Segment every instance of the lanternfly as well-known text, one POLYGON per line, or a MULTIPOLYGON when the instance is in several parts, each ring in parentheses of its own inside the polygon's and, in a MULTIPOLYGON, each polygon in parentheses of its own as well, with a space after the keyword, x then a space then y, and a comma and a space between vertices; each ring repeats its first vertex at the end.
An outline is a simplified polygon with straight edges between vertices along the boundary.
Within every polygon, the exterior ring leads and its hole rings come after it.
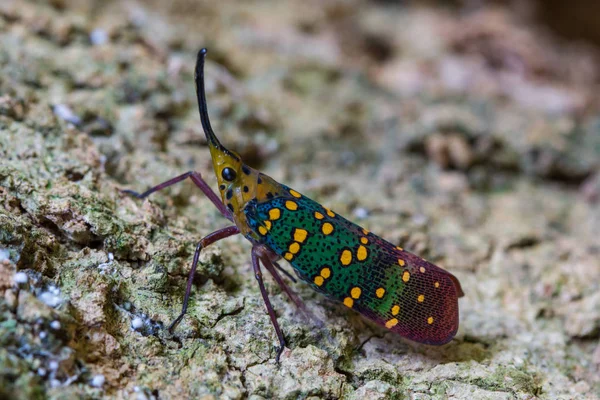
POLYGON ((358 226, 311 199, 244 164, 239 155, 222 146, 212 129, 208 116, 204 84, 204 63, 206 48, 198 53, 195 74, 195 80, 201 121, 210 150, 214 169, 219 185, 220 199, 197 172, 190 171, 141 193, 124 191, 142 199, 152 193, 189 178, 195 183, 233 225, 217 230, 200 240, 196 248, 181 312, 168 329, 173 330, 185 315, 200 252, 205 247, 219 240, 241 233, 252 243, 251 260, 263 299, 280 343, 277 362, 285 346, 285 340, 264 286, 261 265, 270 273, 278 284, 300 309, 307 311, 304 305, 285 283, 278 271, 284 272, 290 279, 295 280, 277 262, 282 258, 291 264, 298 276, 318 291, 354 310, 388 329, 416 342, 435 345, 447 343, 457 333, 459 319, 458 300, 463 294, 459 281, 450 273, 358 226))

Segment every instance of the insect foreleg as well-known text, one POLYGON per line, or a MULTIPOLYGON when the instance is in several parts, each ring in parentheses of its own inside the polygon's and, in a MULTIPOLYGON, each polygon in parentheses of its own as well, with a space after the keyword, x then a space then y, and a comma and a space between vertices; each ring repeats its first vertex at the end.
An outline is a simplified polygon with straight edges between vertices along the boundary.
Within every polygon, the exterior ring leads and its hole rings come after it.
POLYGON ((201 250, 211 244, 227 237, 240 233, 239 229, 235 226, 230 226, 211 233, 204 237, 198 243, 194 254, 192 266, 189 274, 183 303, 182 310, 178 317, 171 323, 168 329, 171 333, 183 318, 187 310, 189 298, 190 297, 193 281, 198 263, 201 250))
POLYGON ((181 182, 189 177, 202 191, 211 201, 221 213, 225 217, 231 221, 234 221, 231 213, 221 201, 216 193, 212 189, 203 179, 199 173, 195 171, 190 171, 186 173, 171 179, 153 187, 140 194, 140 193, 130 190, 122 190, 122 192, 135 196, 137 198, 142 199, 157 191, 161 190, 174 184, 181 182))

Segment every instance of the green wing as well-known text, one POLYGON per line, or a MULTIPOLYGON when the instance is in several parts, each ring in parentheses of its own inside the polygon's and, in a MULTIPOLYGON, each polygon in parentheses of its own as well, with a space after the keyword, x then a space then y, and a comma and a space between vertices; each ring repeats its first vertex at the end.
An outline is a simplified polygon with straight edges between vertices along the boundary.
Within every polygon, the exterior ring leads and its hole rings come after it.
POLYGON ((244 211, 249 225, 263 244, 291 263, 300 278, 311 284, 313 288, 357 311, 389 329, 418 342, 430 344, 443 344, 452 339, 458 327, 458 297, 463 296, 458 280, 448 272, 392 244, 325 208, 314 201, 282 185, 284 194, 263 202, 250 202, 244 211))

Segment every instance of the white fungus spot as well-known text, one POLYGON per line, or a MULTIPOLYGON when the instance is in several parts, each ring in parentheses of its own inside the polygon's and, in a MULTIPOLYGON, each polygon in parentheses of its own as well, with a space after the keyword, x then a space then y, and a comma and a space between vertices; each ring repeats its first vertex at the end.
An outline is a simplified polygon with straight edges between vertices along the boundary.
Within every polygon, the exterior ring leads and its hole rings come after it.
POLYGON ((59 330, 61 328, 61 324, 60 321, 56 320, 50 323, 50 327, 55 330, 59 330))
POLYGON ((42 340, 46 338, 47 336, 47 332, 43 331, 42 330, 39 334, 40 339, 42 339, 42 340))
POLYGON ((109 38, 109 37, 106 31, 98 28, 93 30, 90 34, 90 40, 93 45, 102 45, 107 43, 109 38))
POLYGON ((110 251, 107 255, 109 262, 112 262, 114 259, 114 254, 111 252, 110 251))
POLYGON ((138 317, 134 318, 131 324, 131 325, 134 330, 138 330, 143 327, 144 323, 142 319, 138 317))
POLYGON ((46 292, 42 292, 39 296, 39 299, 47 305, 54 308, 60 305, 62 301, 60 297, 56 294, 49 291, 44 291, 46 292))
POLYGON ((59 363, 56 361, 54 360, 49 362, 48 366, 50 370, 57 370, 59 367, 59 363))
POLYGON ((50 382, 51 387, 55 388, 61 386, 61 382, 57 379, 52 379, 50 382))
POLYGON ((47 373, 46 369, 42 368, 38 368, 37 373, 38 375, 43 377, 43 375, 44 377, 47 373))
POLYGON ((105 378, 104 375, 100 375, 102 374, 98 375, 95 375, 92 379, 90 383, 91 386, 99 388, 103 386, 105 382, 105 378))
POLYGON ((8 250, 4 248, 0 248, 0 262, 9 261, 10 261, 10 254, 8 250))
POLYGON ((26 273, 22 272, 17 272, 13 277, 13 281, 18 285, 22 284, 26 284, 28 281, 28 276, 26 273))
POLYGON ((53 111, 56 116, 62 119, 67 122, 77 125, 81 123, 81 118, 74 113, 72 109, 68 106, 64 104, 58 104, 53 107, 53 111))
POLYGON ((360 207, 359 207, 353 210, 353 212, 354 216, 359 219, 365 219, 367 218, 369 213, 367 209, 360 207))

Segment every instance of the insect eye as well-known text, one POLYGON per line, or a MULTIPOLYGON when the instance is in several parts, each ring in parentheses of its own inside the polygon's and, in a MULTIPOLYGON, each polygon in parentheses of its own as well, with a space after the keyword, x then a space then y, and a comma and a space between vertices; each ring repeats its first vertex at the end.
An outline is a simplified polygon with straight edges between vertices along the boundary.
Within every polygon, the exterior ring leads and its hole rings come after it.
POLYGON ((235 170, 229 167, 227 167, 223 169, 221 174, 223 179, 230 182, 235 180, 237 175, 235 170))

